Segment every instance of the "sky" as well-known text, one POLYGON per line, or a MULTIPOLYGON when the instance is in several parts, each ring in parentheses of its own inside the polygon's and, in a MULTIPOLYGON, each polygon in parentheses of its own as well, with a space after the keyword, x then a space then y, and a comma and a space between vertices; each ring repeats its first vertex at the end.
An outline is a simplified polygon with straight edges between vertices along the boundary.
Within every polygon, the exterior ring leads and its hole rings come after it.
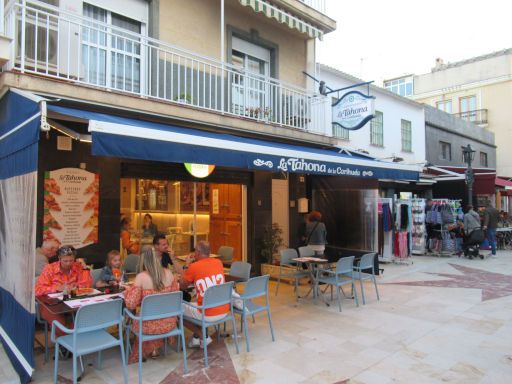
POLYGON ((382 86, 382 80, 413 73, 420 74, 429 72, 434 65, 436 57, 442 58, 445 63, 458 61, 512 47, 512 0, 336 0, 326 0, 327 14, 337 21, 337 30, 324 36, 324 40, 319 42, 317 48, 317 61, 328 65, 368 81, 374 80, 376 85, 382 86))

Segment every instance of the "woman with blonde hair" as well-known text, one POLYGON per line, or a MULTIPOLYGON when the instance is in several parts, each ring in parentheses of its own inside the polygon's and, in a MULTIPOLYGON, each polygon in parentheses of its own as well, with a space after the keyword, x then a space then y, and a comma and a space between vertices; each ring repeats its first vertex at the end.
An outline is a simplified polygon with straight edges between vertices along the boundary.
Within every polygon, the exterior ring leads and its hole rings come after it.
MULTIPOLYGON (((144 297, 151 295, 176 291, 179 289, 179 284, 174 278, 171 271, 163 268, 155 253, 152 249, 147 249, 142 253, 139 266, 139 272, 135 278, 134 285, 125 292, 125 301, 127 309, 134 310, 140 306, 144 297)), ((143 323, 143 332, 146 334, 159 334, 168 332, 176 327, 177 321, 176 316, 164 319, 145 321, 143 323)), ((147 357, 156 358, 159 354, 159 350, 163 345, 163 339, 158 340, 144 342, 142 347, 143 359, 147 357)), ((130 364, 138 361, 139 357, 138 350, 138 341, 136 336, 135 338, 129 360, 130 364)), ((132 325, 133 332, 137 334, 139 327, 139 323, 135 320, 132 325)), ((169 338, 169 342, 173 342, 172 338, 169 338)))

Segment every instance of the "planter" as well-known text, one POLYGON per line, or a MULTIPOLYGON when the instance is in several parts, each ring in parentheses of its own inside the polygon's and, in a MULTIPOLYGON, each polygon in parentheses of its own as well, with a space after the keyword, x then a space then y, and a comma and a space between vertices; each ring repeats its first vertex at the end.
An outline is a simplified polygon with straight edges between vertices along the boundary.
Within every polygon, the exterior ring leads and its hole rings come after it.
MULTIPOLYGON (((261 275, 265 275, 269 274, 272 279, 277 280, 279 274, 280 266, 271 264, 261 264, 261 275)), ((285 266, 287 267, 283 267, 283 273, 292 273, 296 268, 289 267, 285 266)), ((294 284, 294 279, 282 277, 281 280, 282 282, 286 282, 290 284, 294 284)), ((299 285, 308 284, 308 278, 303 278, 299 280, 299 285)))

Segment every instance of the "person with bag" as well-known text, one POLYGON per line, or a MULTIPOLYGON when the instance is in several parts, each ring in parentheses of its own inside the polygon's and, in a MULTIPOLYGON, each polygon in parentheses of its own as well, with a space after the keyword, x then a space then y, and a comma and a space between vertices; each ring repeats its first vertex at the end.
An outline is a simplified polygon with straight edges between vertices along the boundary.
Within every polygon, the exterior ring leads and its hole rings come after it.
POLYGON ((327 243, 326 239, 327 233, 325 225, 322 221, 321 223, 322 214, 318 211, 312 211, 308 217, 308 221, 306 225, 306 243, 308 247, 315 251, 316 256, 322 256, 325 250, 325 246, 327 243))
POLYGON ((491 247, 491 254, 488 255, 492 257, 497 257, 496 250, 496 229, 498 225, 499 217, 499 211, 493 207, 491 201, 488 199, 484 214, 484 227, 483 229, 487 231, 487 237, 490 243, 491 247))

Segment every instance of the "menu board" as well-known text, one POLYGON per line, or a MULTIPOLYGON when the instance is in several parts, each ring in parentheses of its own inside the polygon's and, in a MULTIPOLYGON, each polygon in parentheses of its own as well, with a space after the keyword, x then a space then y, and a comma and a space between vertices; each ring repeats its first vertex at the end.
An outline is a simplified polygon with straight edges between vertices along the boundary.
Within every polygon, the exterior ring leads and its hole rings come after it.
POLYGON ((71 245, 78 249, 87 245, 98 242, 99 180, 99 175, 79 168, 63 168, 45 173, 44 186, 44 198, 43 239, 53 238, 63 245, 71 245))

